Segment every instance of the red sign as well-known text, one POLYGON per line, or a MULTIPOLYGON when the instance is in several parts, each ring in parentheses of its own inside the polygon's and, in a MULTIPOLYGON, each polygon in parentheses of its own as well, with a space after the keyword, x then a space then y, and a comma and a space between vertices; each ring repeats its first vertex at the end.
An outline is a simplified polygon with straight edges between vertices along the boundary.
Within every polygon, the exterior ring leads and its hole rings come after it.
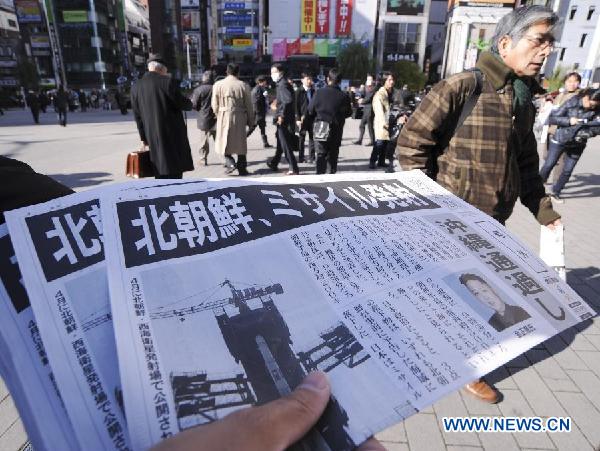
POLYGON ((300 53, 300 40, 299 38, 297 39, 288 41, 287 44, 287 56, 292 55, 300 53))
POLYGON ((350 36, 351 32, 352 12, 352 0, 338 0, 337 4, 336 13, 336 36, 341 37, 346 36, 350 36))
POLYGON ((316 22, 315 31, 317 35, 325 35, 325 36, 329 34, 329 0, 317 0, 316 18, 316 22))

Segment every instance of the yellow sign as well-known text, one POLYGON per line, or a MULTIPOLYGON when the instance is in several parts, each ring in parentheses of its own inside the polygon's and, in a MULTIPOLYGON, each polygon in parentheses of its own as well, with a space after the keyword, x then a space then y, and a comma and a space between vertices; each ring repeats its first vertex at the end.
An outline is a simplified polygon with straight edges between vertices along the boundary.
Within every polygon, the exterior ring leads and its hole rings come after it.
POLYGON ((247 47, 252 45, 252 39, 233 39, 232 42, 233 46, 236 47, 247 47))
POLYGON ((301 23, 300 34, 315 34, 316 22, 316 12, 317 0, 302 0, 301 5, 301 23))

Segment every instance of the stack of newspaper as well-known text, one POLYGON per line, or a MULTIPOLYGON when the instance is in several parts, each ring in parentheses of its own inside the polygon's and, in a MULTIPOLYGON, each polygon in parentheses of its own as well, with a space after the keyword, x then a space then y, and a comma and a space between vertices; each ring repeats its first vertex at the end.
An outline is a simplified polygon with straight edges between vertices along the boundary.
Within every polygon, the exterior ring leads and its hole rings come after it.
POLYGON ((396 174, 355 174, 238 180, 137 182, 94 189, 7 213, 7 224, 0 227, 0 368, 36 450, 143 450, 184 429, 217 420, 237 409, 265 403, 291 392, 309 371, 327 371, 332 385, 331 405, 316 429, 330 450, 349 450, 373 434, 418 412, 466 383, 484 375, 559 332, 593 316, 594 311, 539 258, 498 223, 415 171, 396 174))

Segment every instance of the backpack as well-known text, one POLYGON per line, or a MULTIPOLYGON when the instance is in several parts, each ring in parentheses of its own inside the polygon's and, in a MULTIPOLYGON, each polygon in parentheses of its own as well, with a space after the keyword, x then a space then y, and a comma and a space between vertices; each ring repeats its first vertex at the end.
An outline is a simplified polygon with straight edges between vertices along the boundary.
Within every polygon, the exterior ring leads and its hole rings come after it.
POLYGON ((443 140, 432 153, 426 167, 426 174, 435 181, 439 172, 438 159, 448 146, 452 138, 473 110, 478 101, 482 91, 483 83, 483 73, 477 68, 473 68, 466 71, 472 73, 475 78, 475 87, 465 102, 462 107, 461 113, 454 127, 450 127, 449 131, 445 135, 443 140))

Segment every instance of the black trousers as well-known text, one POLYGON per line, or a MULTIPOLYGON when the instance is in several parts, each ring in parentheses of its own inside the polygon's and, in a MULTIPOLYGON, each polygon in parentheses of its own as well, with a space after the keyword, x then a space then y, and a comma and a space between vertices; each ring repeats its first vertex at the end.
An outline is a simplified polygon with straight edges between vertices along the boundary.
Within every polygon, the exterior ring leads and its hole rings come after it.
POLYGON ((327 171, 327 167, 329 164, 329 173, 334 175, 337 171, 337 167, 340 145, 337 140, 335 141, 315 141, 315 145, 317 154, 316 167, 316 174, 325 174, 327 171))
POLYGON ((313 137, 313 132, 312 127, 307 128, 309 129, 304 130, 300 130, 299 135, 299 160, 304 162, 305 154, 305 148, 306 136, 308 133, 308 137, 309 157, 310 159, 314 160, 315 156, 315 143, 313 137))
POLYGON ((298 173, 299 171, 296 159, 294 153, 296 149, 297 140, 295 136, 287 126, 277 125, 277 133, 278 143, 274 157, 271 161, 271 166, 276 167, 279 163, 284 152, 289 165, 289 170, 298 173))
MULTIPOLYGON (((264 146, 268 145, 268 142, 266 132, 266 121, 264 118, 260 118, 256 120, 256 124, 258 128, 259 128, 263 143, 264 146)), ((248 131, 247 136, 248 137, 253 133, 256 128, 255 126, 248 131)))
POLYGON ((371 143, 375 143, 374 135, 373 118, 372 114, 368 114, 364 113, 359 126, 359 136, 357 140, 358 142, 362 143, 363 138, 365 130, 365 126, 367 127, 371 143))
POLYGON ((65 126, 66 126, 67 120, 67 110, 65 109, 66 110, 59 109, 57 111, 59 122, 60 125, 65 126))
POLYGON ((32 115, 35 123, 38 124, 39 122, 39 118, 40 110, 37 108, 31 108, 32 115))

